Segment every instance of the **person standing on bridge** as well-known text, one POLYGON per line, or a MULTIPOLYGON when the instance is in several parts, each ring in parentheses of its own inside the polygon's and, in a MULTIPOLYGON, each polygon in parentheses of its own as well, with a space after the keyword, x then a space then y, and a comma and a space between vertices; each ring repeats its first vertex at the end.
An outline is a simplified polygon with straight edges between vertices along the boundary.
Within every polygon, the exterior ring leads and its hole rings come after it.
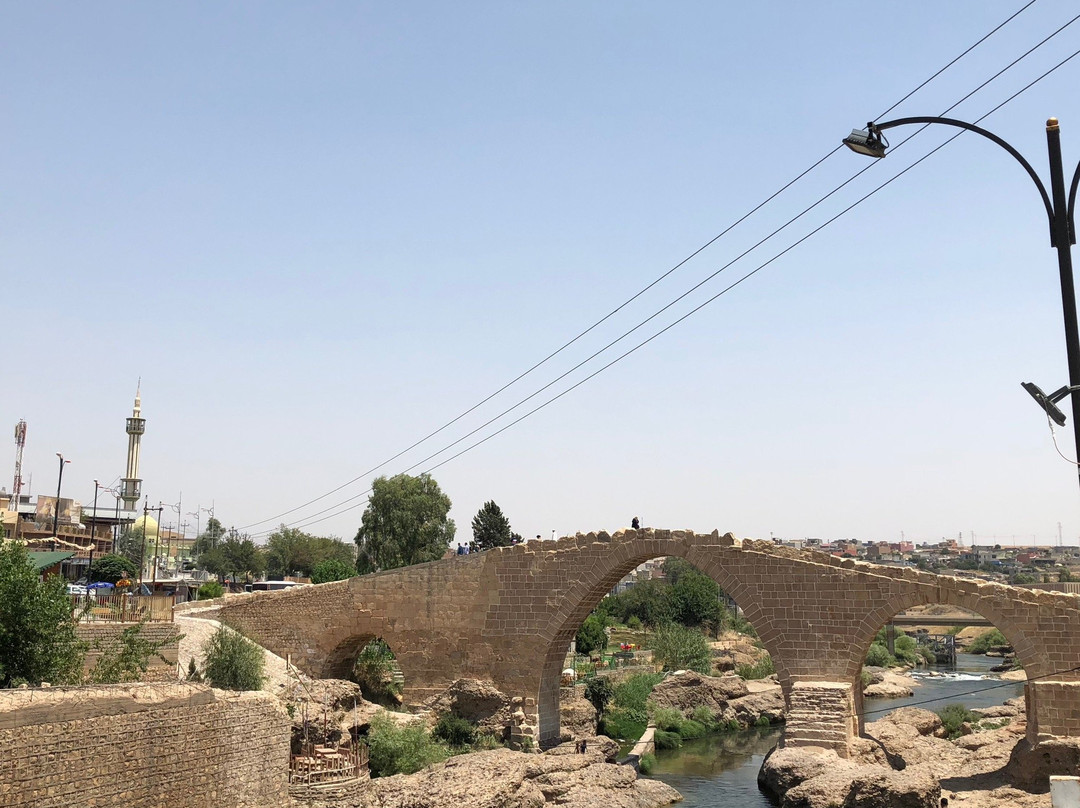
POLYGON ((636 515, 635 517, 633 517, 631 525, 632 529, 636 530, 640 529, 640 524, 639 519, 636 515))

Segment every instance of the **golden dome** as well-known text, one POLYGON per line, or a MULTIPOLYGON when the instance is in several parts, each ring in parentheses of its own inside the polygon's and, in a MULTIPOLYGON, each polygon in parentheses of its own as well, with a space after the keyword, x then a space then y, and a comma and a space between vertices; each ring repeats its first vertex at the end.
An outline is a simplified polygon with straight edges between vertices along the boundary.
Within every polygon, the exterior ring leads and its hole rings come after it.
POLYGON ((130 528, 134 531, 143 529, 145 524, 144 536, 148 538, 156 537, 158 533, 158 524, 155 518, 148 515, 137 517, 130 528))

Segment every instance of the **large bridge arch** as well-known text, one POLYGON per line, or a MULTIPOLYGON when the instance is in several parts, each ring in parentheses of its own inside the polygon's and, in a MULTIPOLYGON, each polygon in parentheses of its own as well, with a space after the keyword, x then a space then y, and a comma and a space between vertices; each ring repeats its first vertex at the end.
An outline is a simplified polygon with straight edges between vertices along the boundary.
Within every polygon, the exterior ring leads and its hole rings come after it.
POLYGON ((828 746, 843 752, 859 727, 855 679, 873 634, 895 614, 914 605, 947 602, 988 617, 1011 640, 1027 670, 1028 733, 1032 742, 1048 736, 1080 736, 1080 596, 1040 591, 835 558, 828 555, 725 535, 648 529, 580 534, 553 542, 533 542, 291 591, 256 593, 177 608, 197 616, 222 619, 315 677, 339 671, 361 637, 382 637, 393 649, 407 680, 406 699, 415 703, 438 693, 459 677, 486 679, 520 702, 528 730, 538 740, 550 740, 559 731, 553 660, 591 608, 620 577, 643 560, 665 556, 681 556, 714 579, 741 604, 777 666, 790 714, 784 742, 828 746))
POLYGON ((551 743, 560 736, 560 680, 567 647, 584 621, 600 601, 631 571, 641 564, 659 557, 681 557, 713 580, 739 604, 748 621, 753 624, 760 637, 769 637, 770 641, 760 640, 772 657, 779 679, 783 685, 791 681, 777 645, 768 614, 753 601, 749 590, 726 569, 715 556, 688 542, 674 541, 665 546, 665 553, 657 555, 654 543, 640 537, 623 546, 630 548, 604 557, 591 575, 583 578, 570 587, 562 597, 567 611, 560 609, 553 617, 553 625, 543 633, 551 636, 544 655, 537 699, 541 744, 551 743))

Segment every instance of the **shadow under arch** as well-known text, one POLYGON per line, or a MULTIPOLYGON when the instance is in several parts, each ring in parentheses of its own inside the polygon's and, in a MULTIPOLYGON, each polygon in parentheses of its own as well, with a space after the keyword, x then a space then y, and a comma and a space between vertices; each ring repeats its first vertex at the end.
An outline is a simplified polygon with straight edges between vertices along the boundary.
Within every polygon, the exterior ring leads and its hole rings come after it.
POLYGON ((913 607, 942 605, 961 608, 992 623, 985 630, 998 629, 1010 643, 1027 676, 1025 684, 1025 713, 1030 728, 1032 719, 1032 703, 1029 684, 1031 680, 1054 672, 1049 659, 990 598, 954 592, 947 600, 930 597, 913 595, 903 600, 899 608, 894 605, 882 604, 870 611, 862 624, 863 630, 854 640, 853 649, 856 653, 849 659, 844 678, 850 682, 856 695, 855 706, 858 717, 858 731, 862 735, 866 721, 862 692, 861 672, 865 658, 878 632, 900 614, 913 607))
POLYGON ((776 643, 778 636, 767 615, 754 600, 753 595, 706 550, 678 542, 672 542, 659 553, 655 548, 655 542, 642 540, 644 547, 629 554, 612 558, 608 567, 595 575, 580 580, 564 595, 565 616, 556 624, 544 654, 537 702, 540 746, 544 747, 557 743, 560 733, 560 680, 567 647, 589 614, 624 576, 641 564, 657 558, 672 557, 683 558, 714 581, 740 606, 746 619, 754 626, 760 641, 772 658, 777 675, 786 697, 791 679, 776 643))

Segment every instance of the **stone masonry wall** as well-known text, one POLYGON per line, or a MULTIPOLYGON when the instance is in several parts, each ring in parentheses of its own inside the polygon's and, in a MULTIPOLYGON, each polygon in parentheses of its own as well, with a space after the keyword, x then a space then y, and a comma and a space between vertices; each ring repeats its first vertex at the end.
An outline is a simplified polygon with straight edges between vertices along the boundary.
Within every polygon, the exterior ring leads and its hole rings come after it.
MULTIPOLYGON (((491 680, 505 694, 521 698, 527 726, 535 727, 541 743, 559 737, 559 676, 566 647, 587 615, 622 576, 644 561, 663 556, 681 556, 718 582, 739 604, 772 657, 790 710, 795 683, 838 684, 851 688, 851 696, 835 703, 838 724, 858 731, 851 712, 861 701, 859 671, 873 636, 892 616, 914 606, 942 603, 969 609, 990 620, 1011 642, 1030 679, 1080 683, 1080 596, 1031 590, 872 564, 725 535, 649 529, 580 534, 553 542, 533 542, 318 586, 223 599, 202 614, 230 623, 280 656, 289 655, 298 666, 316 676, 342 676, 366 640, 381 636, 395 652, 405 677, 405 700, 417 702, 461 677, 491 680)), ((1080 714, 1080 688, 1051 688, 1038 681, 1027 685, 1046 695, 1029 700, 1029 731, 1038 735, 1080 735, 1072 716, 1080 714)))
MULTIPOLYGON (((180 632, 175 623, 145 623, 140 630, 141 636, 151 642, 167 641, 159 650, 160 657, 156 655, 150 658, 148 668, 143 678, 144 682, 156 682, 173 681, 177 679, 177 664, 179 652, 179 638, 180 632)), ((101 651, 93 649, 93 645, 99 643, 106 647, 120 636, 122 632, 134 624, 112 623, 80 623, 76 628, 77 638, 92 645, 84 661, 84 672, 88 672, 101 656, 101 651)))
POLYGON ((139 684, 75 688, 20 689, 0 692, 0 805, 4 808, 65 808, 76 805, 98 808, 206 808, 275 808, 286 805, 290 721, 276 698, 262 693, 228 693, 197 684, 139 684))

